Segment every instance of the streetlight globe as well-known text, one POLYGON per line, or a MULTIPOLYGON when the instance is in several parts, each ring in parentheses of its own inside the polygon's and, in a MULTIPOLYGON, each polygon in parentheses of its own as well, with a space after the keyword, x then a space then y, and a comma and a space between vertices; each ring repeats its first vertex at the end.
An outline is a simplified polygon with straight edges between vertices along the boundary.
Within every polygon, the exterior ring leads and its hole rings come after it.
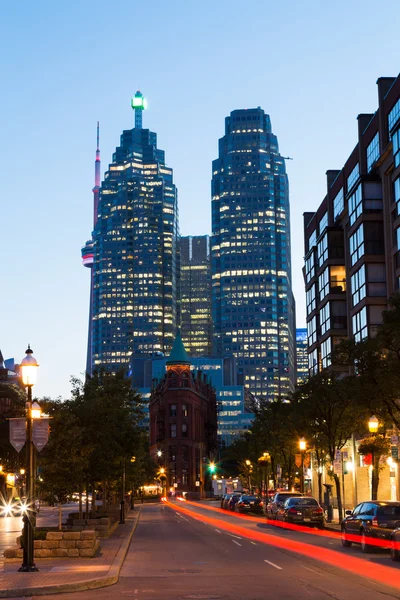
POLYGON ((305 451, 306 449, 306 441, 304 437, 301 437, 299 441, 299 447, 300 451, 305 451))
POLYGON ((37 370, 39 366, 36 360, 33 356, 33 352, 28 344, 28 348, 26 351, 26 355, 22 361, 21 360, 20 368, 23 382, 26 387, 31 387, 36 384, 36 380, 37 370))
POLYGON ((251 461, 248 459, 246 459, 245 463, 248 467, 249 466, 251 465, 251 461))
POLYGON ((163 467, 160 468, 160 473, 163 474, 165 473, 165 468, 163 467))
POLYGON ((379 420, 374 416, 373 416, 369 419, 368 424, 368 426, 370 433, 375 433, 378 431, 379 425, 379 420))
POLYGON ((40 419, 41 417, 41 408, 37 401, 36 401, 34 402, 33 402, 31 410, 31 418, 34 419, 40 419))
POLYGON ((161 450, 157 450, 157 456, 160 457, 162 456, 162 451, 161 450))

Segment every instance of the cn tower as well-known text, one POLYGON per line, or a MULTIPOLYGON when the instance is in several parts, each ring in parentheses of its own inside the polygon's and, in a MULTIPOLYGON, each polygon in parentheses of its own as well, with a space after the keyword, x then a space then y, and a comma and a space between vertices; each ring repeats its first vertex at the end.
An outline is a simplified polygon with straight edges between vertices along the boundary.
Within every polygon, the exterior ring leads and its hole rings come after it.
MULTIPOLYGON (((89 324, 88 329, 88 341, 87 350, 86 371, 86 375, 92 375, 92 328, 93 306, 93 295, 94 275, 93 271, 94 255, 94 243, 92 238, 86 242, 85 246, 81 249, 82 261, 84 266, 91 269, 90 290, 89 324)), ((97 122, 97 143, 95 165, 95 184, 92 190, 93 192, 93 230, 96 225, 98 213, 98 204, 100 185, 100 166, 101 168, 99 141, 99 122, 97 122)))

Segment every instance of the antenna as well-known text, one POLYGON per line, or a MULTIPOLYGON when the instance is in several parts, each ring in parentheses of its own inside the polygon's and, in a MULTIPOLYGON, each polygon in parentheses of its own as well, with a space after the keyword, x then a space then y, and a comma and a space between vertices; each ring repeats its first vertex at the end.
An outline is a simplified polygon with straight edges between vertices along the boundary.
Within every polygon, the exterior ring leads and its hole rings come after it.
POLYGON ((287 160, 293 160, 293 158, 289 157, 281 157, 282 159, 287 160))

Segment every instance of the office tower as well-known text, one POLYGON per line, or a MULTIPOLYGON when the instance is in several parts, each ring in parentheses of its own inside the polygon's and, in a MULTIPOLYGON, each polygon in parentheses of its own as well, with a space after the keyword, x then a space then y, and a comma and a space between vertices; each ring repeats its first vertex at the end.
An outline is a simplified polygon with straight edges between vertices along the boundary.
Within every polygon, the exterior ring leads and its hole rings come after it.
POLYGON ((185 236, 180 238, 180 264, 181 308, 181 334, 184 345, 191 357, 200 356, 209 356, 212 350, 211 327, 211 265, 209 235, 201 236, 185 236))
POLYGON ((308 378, 308 363, 307 340, 307 328, 296 328, 296 358, 297 386, 305 382, 308 378))
POLYGON ((378 110, 373 114, 358 114, 358 142, 341 169, 327 171, 327 193, 316 212, 304 213, 305 273, 309 374, 314 375, 331 366, 333 349, 340 339, 349 337, 359 341, 375 335, 376 327, 382 322, 382 310, 386 308, 388 297, 400 288, 400 77, 378 79, 378 110))
POLYGON ((212 189, 212 298, 214 350, 222 355, 232 352, 237 356, 238 366, 243 372, 245 385, 254 394, 270 399, 286 396, 294 387, 296 377, 295 368, 295 318, 291 279, 289 193, 284 158, 280 155, 276 136, 271 131, 270 117, 260 108, 234 111, 225 119, 225 135, 219 142, 219 158, 213 162, 212 189))
POLYGON ((158 148, 156 134, 142 127, 142 114, 147 105, 139 90, 131 101, 135 114, 135 128, 123 132, 98 193, 98 210, 93 239, 92 368, 103 367, 113 371, 128 364, 132 353, 168 352, 172 346, 176 328, 178 261, 178 220, 177 191, 173 182, 173 170, 165 165, 164 151, 158 148))

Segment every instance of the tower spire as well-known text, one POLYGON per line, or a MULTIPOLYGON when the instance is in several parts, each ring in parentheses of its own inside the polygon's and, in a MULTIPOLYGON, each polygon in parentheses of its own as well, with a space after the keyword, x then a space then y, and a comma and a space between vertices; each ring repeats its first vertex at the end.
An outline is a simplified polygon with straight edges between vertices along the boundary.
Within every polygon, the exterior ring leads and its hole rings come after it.
POLYGON ((100 159, 99 136, 99 121, 97 121, 97 145, 96 149, 95 170, 95 184, 93 190, 93 206, 94 210, 93 221, 94 227, 97 221, 98 207, 98 202, 100 186, 100 173, 101 163, 100 159))
POLYGON ((138 90, 135 95, 131 100, 131 105, 135 113, 135 128, 142 129, 142 116, 143 110, 147 109, 147 101, 140 90, 138 90))

